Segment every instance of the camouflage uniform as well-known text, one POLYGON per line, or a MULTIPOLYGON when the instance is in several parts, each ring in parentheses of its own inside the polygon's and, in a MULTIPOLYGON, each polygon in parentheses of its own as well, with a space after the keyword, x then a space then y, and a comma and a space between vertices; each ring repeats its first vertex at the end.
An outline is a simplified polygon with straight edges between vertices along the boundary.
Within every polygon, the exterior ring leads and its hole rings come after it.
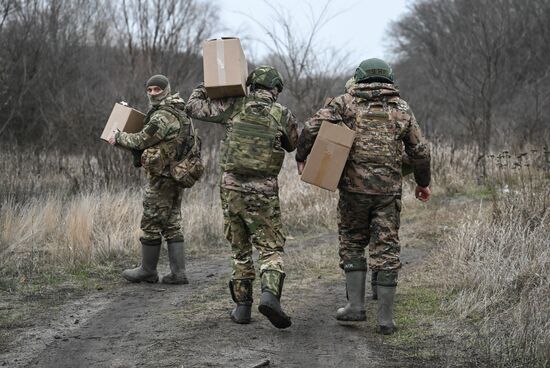
MULTIPOLYGON (((274 270, 284 274, 282 257, 285 238, 282 227, 278 193, 278 181, 276 175, 258 177, 239 175, 229 171, 224 171, 221 180, 221 198, 224 217, 224 231, 226 238, 231 242, 232 252, 233 280, 255 280, 255 272, 252 257, 252 245, 259 251, 260 275, 267 270, 274 270)), ((192 92, 187 104, 187 112, 191 117, 210 122, 224 124, 227 132, 232 129, 232 118, 243 103, 243 99, 256 99, 275 104, 276 92, 258 88, 247 97, 229 98, 212 100, 207 97, 206 89, 201 85, 192 92)), ((283 113, 279 122, 281 135, 280 140, 281 147, 289 153, 295 149, 298 137, 295 118, 288 109, 280 105, 283 113)))
POLYGON ((338 207, 338 218, 340 245, 340 266, 346 271, 368 269, 364 253, 365 246, 369 246, 369 265, 374 272, 380 271, 395 272, 401 267, 399 256, 400 250, 398 234, 401 205, 402 157, 404 152, 414 164, 415 181, 422 187, 428 186, 430 181, 430 157, 429 148, 421 133, 420 129, 408 104, 399 97, 399 92, 392 83, 357 83, 352 79, 346 85, 346 93, 333 99, 321 109, 307 122, 299 138, 296 159, 300 163, 306 160, 323 121, 337 124, 341 122, 358 133, 339 184, 340 196, 338 207), (390 141, 387 137, 393 137, 390 141))
POLYGON ((143 151, 141 161, 146 172, 147 180, 143 203, 143 215, 141 220, 142 240, 154 243, 160 242, 162 236, 168 241, 183 241, 183 236, 181 225, 181 204, 183 189, 171 178, 168 163, 176 157, 178 145, 177 138, 181 135, 188 134, 189 130, 188 126, 189 122, 182 124, 176 115, 167 110, 177 107, 182 110, 184 106, 184 101, 177 93, 167 97, 149 111, 145 120, 144 128, 139 133, 131 133, 117 132, 116 137, 116 143, 128 149, 143 151))

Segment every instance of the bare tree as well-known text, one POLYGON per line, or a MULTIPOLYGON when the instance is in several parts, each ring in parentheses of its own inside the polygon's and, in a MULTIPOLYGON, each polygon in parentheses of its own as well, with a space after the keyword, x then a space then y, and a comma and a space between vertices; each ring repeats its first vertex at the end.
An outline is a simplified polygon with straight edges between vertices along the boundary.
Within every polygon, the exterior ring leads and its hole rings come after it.
MULTIPOLYGON (((502 128, 507 125, 514 125, 511 121, 515 116, 504 113, 510 105, 517 102, 518 93, 525 92, 548 74, 549 65, 540 61, 541 50, 547 53, 548 45, 541 40, 549 34, 539 26, 544 19, 548 19, 548 1, 525 2, 517 0, 474 1, 470 0, 443 1, 439 0, 424 0, 414 3, 409 14, 394 25, 392 33, 399 57, 398 68, 415 73, 404 78, 415 97, 422 96, 424 101, 436 101, 438 106, 430 105, 430 109, 435 107, 439 120, 433 124, 444 124, 444 120, 448 121, 447 127, 455 128, 453 124, 464 124, 466 131, 478 144, 483 155, 487 153, 495 137, 502 133, 502 128), (536 35, 541 32, 546 36, 536 35)), ((423 104, 415 102, 415 107, 423 104)))
POLYGON ((117 29, 120 35, 120 43, 126 46, 129 75, 132 84, 142 84, 144 77, 157 73, 164 73, 170 76, 174 82, 180 86, 193 84, 200 80, 202 72, 202 64, 199 56, 201 43, 212 30, 218 21, 217 8, 210 3, 193 0, 169 0, 165 1, 157 0, 123 0, 116 14, 121 14, 123 23, 117 29))
POLYGON ((267 1, 263 1, 271 8, 272 20, 269 24, 265 24, 254 18, 250 17, 255 23, 259 25, 268 36, 268 40, 263 42, 271 54, 266 57, 267 62, 274 65, 282 74, 285 81, 285 87, 289 92, 291 98, 285 100, 301 121, 305 119, 321 106, 326 98, 343 92, 343 76, 348 68, 347 60, 349 55, 319 42, 319 31, 333 18, 340 15, 342 11, 334 12, 331 8, 332 1, 328 0, 320 8, 320 12, 316 14, 312 5, 308 4, 310 11, 310 29, 304 32, 300 30, 290 12, 267 1))

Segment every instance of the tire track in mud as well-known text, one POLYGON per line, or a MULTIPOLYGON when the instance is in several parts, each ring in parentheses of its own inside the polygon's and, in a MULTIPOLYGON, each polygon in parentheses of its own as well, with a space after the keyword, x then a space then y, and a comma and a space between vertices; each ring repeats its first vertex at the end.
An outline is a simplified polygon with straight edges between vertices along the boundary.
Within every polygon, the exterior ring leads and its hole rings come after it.
MULTIPOLYGON (((375 320, 364 323, 340 323, 334 319, 335 310, 345 302, 344 279, 337 283, 321 280, 315 286, 300 284, 300 280, 293 279, 293 287, 286 287, 282 299, 283 305, 293 320, 293 326, 286 330, 276 330, 257 310, 259 284, 256 280, 252 324, 238 325, 231 322, 228 314, 233 305, 228 295, 227 282, 229 275, 229 253, 226 249, 223 254, 205 259, 190 259, 188 263, 189 285, 177 286, 157 284, 121 284, 120 288, 105 293, 95 293, 79 300, 66 304, 48 324, 32 328, 19 338, 14 349, 0 358, 0 364, 11 367, 125 367, 254 367, 269 361, 268 367, 387 367, 378 348, 383 341, 375 334, 375 320)), ((404 250, 403 258, 418 259, 418 253, 409 249, 404 250)), ((337 243, 336 235, 318 237, 317 241, 337 243)), ((292 257, 292 250, 299 247, 294 240, 287 248, 288 257, 292 257)), ((367 300, 367 308, 376 308, 376 303, 367 300)))

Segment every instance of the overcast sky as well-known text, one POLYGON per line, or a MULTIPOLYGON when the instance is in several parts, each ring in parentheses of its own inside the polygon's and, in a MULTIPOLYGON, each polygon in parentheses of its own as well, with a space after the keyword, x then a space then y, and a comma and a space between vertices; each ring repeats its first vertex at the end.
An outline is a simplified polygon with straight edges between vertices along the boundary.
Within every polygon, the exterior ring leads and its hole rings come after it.
MULTIPOLYGON (((351 53, 349 61, 353 64, 366 58, 377 57, 391 60, 391 52, 387 49, 389 28, 390 22, 399 19, 407 10, 407 6, 412 0, 335 0, 330 3, 331 14, 319 33, 318 40, 330 46, 351 53)), ((236 36, 243 39, 243 46, 248 58, 257 62, 267 53, 267 49, 258 40, 267 40, 265 33, 250 17, 260 22, 267 23, 272 22, 271 9, 263 0, 215 0, 220 8, 220 19, 227 29, 212 34, 210 38, 218 38, 222 36, 236 36)), ((311 4, 316 17, 318 16, 325 1, 321 0, 270 0, 270 4, 279 7, 292 14, 292 23, 299 31, 308 32, 311 28, 311 4)))

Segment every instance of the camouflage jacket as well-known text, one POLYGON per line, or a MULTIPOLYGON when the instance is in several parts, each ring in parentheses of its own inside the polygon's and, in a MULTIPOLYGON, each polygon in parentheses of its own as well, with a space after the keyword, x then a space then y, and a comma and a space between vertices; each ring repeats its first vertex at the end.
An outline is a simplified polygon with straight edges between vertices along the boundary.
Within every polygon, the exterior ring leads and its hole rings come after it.
MULTIPOLYGON (((226 134, 231 127, 232 122, 230 118, 234 115, 235 109, 242 105, 242 97, 236 97, 210 100, 207 95, 206 89, 201 85, 194 89, 186 105, 186 111, 190 117, 204 121, 222 124, 226 125, 226 134)), ((277 176, 259 178, 244 176, 229 172, 224 172, 222 176, 221 185, 223 188, 237 191, 270 194, 278 194, 278 183, 277 176)), ((281 143, 281 147, 288 152, 292 152, 295 148, 298 140, 297 125, 296 121, 292 113, 286 107, 282 107, 283 111, 281 124, 282 130, 281 143)), ((251 93, 251 96, 268 102, 275 103, 275 96, 269 91, 261 89, 251 93)))
POLYGON ((424 187, 429 185, 431 176, 430 169, 430 153, 428 144, 423 137, 419 126, 408 104, 399 97, 399 92, 394 85, 381 83, 363 84, 365 83, 346 83, 346 93, 333 99, 322 108, 307 122, 299 138, 296 157, 297 162, 306 161, 316 138, 321 125, 325 121, 336 124, 341 123, 356 131, 356 137, 339 184, 340 189, 355 193, 397 195, 401 194, 401 165, 404 151, 414 167, 414 174, 417 184, 424 187), (387 120, 384 124, 379 122, 361 127, 362 119, 368 120, 371 113, 377 116, 386 116, 387 120), (395 143, 390 150, 387 145, 377 145, 380 137, 394 135, 395 143))
POLYGON ((146 116, 143 129, 139 132, 133 133, 118 132, 115 137, 117 144, 132 150, 144 151, 141 158, 142 164, 145 161, 158 161, 160 166, 155 169, 145 164, 144 167, 149 173, 157 175, 170 176, 168 164, 175 159, 177 155, 178 145, 177 138, 181 134, 184 139, 189 133, 189 128, 187 127, 190 123, 185 115, 183 121, 184 127, 175 114, 161 108, 164 106, 173 109, 177 107, 182 113, 186 102, 179 96, 178 92, 163 99, 159 105, 152 107, 146 116))

